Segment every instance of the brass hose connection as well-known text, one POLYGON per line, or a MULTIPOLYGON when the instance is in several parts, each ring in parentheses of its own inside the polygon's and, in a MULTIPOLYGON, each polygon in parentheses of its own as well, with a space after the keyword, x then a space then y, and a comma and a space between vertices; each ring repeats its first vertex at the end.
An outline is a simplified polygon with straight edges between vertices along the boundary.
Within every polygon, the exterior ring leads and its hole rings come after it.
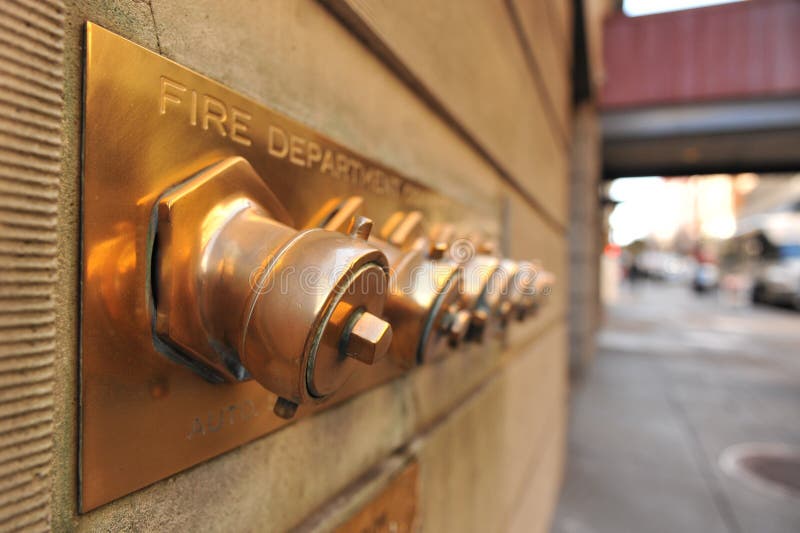
POLYGON ((381 319, 388 282, 388 261, 384 253, 366 241, 372 224, 360 218, 349 235, 317 228, 298 231, 283 207, 251 165, 241 157, 231 157, 214 164, 161 196, 156 206, 156 243, 153 256, 154 330, 159 346, 224 381, 239 381, 252 378, 279 397, 274 410, 280 417, 292 417, 300 404, 323 401, 340 388, 360 366, 373 363, 386 353, 393 337, 390 325, 381 319))
POLYGON ((522 290, 522 294, 518 301, 517 314, 519 319, 529 316, 535 315, 544 303, 551 292, 556 280, 555 275, 551 272, 544 269, 541 261, 537 259, 532 261, 520 261, 520 281, 518 285, 522 290))
POLYGON ((464 284, 459 305, 470 312, 470 317, 466 340, 476 342, 481 342, 500 325, 498 321, 504 288, 507 282, 500 268, 500 259, 493 255, 493 251, 485 241, 474 236, 467 238, 457 238, 451 225, 441 224, 433 231, 433 239, 446 244, 450 257, 461 265, 464 271, 464 284))
MULTIPOLYGON (((378 237, 370 237, 368 242, 384 252, 390 264, 390 286, 383 317, 392 324, 394 332, 390 353, 394 360, 406 368, 438 358, 444 353, 444 347, 457 347, 466 334, 469 323, 469 313, 459 307, 460 293, 463 287, 463 271, 459 265, 444 255, 446 248, 443 243, 433 242, 425 235, 422 213, 415 211, 393 213, 382 227, 378 237)), ((329 202, 309 225, 334 230, 349 231, 348 221, 353 220, 365 208, 363 198, 356 196, 329 202)))

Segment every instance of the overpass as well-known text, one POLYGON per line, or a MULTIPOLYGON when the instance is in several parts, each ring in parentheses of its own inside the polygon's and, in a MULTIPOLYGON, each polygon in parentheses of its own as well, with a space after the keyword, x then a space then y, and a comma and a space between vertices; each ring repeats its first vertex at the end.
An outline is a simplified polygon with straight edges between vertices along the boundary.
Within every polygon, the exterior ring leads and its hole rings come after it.
POLYGON ((603 45, 604 70, 601 96, 604 167, 604 177, 756 171, 794 171, 800 169, 800 31, 800 3, 796 0, 755 0, 745 2, 639 17, 628 17, 618 12, 606 20, 603 45))

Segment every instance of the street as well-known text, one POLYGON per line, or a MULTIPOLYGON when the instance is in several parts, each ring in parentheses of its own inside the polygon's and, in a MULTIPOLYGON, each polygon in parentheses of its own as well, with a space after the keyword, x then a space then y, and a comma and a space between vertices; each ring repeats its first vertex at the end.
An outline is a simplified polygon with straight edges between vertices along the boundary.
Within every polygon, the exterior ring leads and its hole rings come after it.
POLYGON ((686 287, 644 283, 634 289, 624 287, 616 304, 607 308, 594 366, 573 388, 567 464, 562 494, 552 530, 557 533, 685 533, 795 533, 800 531, 800 498, 748 482, 723 472, 719 465, 720 454, 730 446, 742 443, 777 443, 800 448, 800 312, 763 306, 738 308, 720 301, 715 295, 697 296, 686 287))

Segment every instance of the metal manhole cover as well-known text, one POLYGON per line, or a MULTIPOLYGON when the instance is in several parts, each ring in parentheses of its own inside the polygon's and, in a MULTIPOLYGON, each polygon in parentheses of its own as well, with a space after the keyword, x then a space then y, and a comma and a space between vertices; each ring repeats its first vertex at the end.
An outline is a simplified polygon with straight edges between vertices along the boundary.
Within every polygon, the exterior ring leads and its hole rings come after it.
POLYGON ((772 494, 800 498, 800 448, 776 443, 743 443, 731 446, 724 450, 720 456, 719 461, 720 468, 727 474, 733 478, 745 481, 745 483, 772 494))

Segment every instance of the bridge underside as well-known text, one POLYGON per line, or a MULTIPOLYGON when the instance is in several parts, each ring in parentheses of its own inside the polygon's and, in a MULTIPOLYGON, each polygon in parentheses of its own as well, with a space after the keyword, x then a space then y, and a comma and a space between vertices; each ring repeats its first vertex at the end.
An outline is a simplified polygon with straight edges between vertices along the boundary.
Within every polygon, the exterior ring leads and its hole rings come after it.
POLYGON ((651 175, 681 175, 703 173, 774 172, 800 170, 800 97, 768 100, 740 101, 677 105, 607 111, 602 113, 604 174, 606 178, 651 175))
POLYGON ((800 31, 800 2, 793 0, 760 0, 633 18, 617 14, 606 21, 604 37, 604 84, 601 97, 605 177, 757 171, 800 171, 800 31))

